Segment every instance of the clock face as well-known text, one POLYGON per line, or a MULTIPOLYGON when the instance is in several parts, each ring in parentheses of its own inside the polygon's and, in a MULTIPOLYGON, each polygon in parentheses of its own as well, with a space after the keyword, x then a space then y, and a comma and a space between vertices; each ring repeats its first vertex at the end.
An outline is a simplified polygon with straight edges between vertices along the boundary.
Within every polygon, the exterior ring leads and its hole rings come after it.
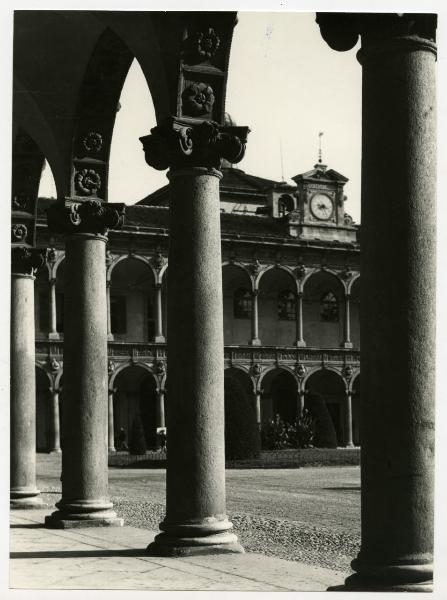
POLYGON ((333 213, 333 204, 331 199, 325 194, 318 193, 311 197, 310 208, 313 215, 319 220, 327 220, 331 218, 333 213))

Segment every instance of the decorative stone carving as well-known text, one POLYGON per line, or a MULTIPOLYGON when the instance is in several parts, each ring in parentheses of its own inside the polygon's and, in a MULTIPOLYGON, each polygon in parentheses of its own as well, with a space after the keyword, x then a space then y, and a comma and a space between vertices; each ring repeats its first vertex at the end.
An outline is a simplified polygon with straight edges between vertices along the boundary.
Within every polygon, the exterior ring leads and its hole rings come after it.
POLYGON ((103 140, 102 136, 98 132, 90 131, 82 140, 83 145, 86 151, 90 153, 98 153, 101 149, 103 145, 103 140))
POLYGON ((295 372, 297 376, 299 379, 303 379, 307 371, 306 367, 301 363, 298 363, 295 368, 295 372))
POLYGON ((85 196, 92 196, 96 195, 98 191, 101 187, 101 180, 100 176, 97 172, 92 169, 83 169, 75 174, 74 180, 76 192, 80 195, 85 196))
POLYGON ((157 361, 155 365, 156 372, 158 375, 162 375, 164 374, 166 369, 163 361, 157 361))
POLYGON ((200 31, 195 33, 192 37, 194 41, 194 49, 199 59, 206 60, 212 58, 218 49, 220 45, 220 39, 213 28, 209 28, 206 30, 200 31))
POLYGON ((212 121, 205 121, 196 125, 190 125, 177 118, 169 118, 164 124, 151 129, 151 135, 140 138, 144 149, 146 162, 155 169, 162 170, 169 168, 202 167, 209 167, 219 168, 223 158, 234 164, 240 162, 245 154, 245 149, 249 127, 221 126, 212 121))
POLYGON ((159 272, 166 263, 166 259, 162 254, 160 251, 157 251, 152 260, 154 267, 159 272))
POLYGON ((109 360, 108 363, 108 374, 110 375, 114 372, 115 368, 115 363, 111 360, 109 360))
POLYGON ((252 372, 255 377, 259 377, 262 371, 261 365, 259 363, 255 363, 252 367, 252 372))
POLYGON ((15 194, 12 201, 13 210, 18 210, 23 211, 27 210, 28 201, 29 199, 27 195, 25 194, 15 194))
POLYGON ((49 229, 56 233, 97 233, 105 235, 110 228, 119 229, 124 222, 125 204, 108 204, 104 203, 99 200, 89 200, 82 202, 70 204, 57 203, 47 210, 48 222, 49 229))
POLYGON ((353 276, 354 273, 353 272, 349 267, 346 267, 340 274, 342 278, 346 281, 350 280, 353 276))
POLYGON ((11 247, 11 254, 12 272, 15 273, 34 275, 45 263, 45 259, 46 249, 29 248, 20 246, 11 247))
POLYGON ((47 262, 51 263, 55 263, 57 258, 57 254, 55 249, 54 247, 50 247, 49 249, 48 247, 46 258, 47 258, 47 262))
POLYGON ((305 277, 306 273, 306 269, 304 265, 304 264, 301 263, 297 268, 296 271, 296 275, 298 279, 302 279, 305 277))
POLYGON ((108 250, 107 248, 105 257, 106 267, 110 267, 113 261, 113 256, 109 249, 108 250))
POLYGON ((183 113, 192 116, 197 116, 210 115, 214 104, 215 98, 213 90, 210 85, 203 83, 192 83, 182 92, 182 103, 183 113))
POLYGON ((345 225, 349 226, 353 224, 354 222, 353 218, 348 214, 346 213, 344 213, 344 217, 343 220, 345 225))
POLYGON ((262 266, 259 260, 257 259, 255 259, 249 266, 249 268, 253 275, 256 276, 260 273, 262 266))
POLYGON ((12 238, 12 242, 23 242, 25 241, 28 234, 28 230, 25 224, 13 224, 11 230, 12 238))
POLYGON ((53 357, 50 361, 50 365, 51 371, 56 372, 60 370, 61 366, 59 362, 53 357))
POLYGON ((353 370, 351 366, 349 365, 347 365, 344 367, 343 374, 345 378, 345 379, 349 381, 352 377, 353 373, 353 370))

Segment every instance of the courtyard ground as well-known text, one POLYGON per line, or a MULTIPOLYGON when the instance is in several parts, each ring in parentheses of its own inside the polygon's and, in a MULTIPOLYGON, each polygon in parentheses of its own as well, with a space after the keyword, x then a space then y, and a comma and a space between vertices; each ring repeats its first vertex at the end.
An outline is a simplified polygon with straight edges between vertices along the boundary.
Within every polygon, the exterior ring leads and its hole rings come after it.
MULTIPOLYGON (((226 470, 227 492, 227 510, 245 550, 288 560, 348 573, 350 562, 358 552, 360 540, 360 468, 350 467, 310 467, 295 469, 274 469, 226 470)), ((111 468, 109 472, 110 493, 118 515, 124 518, 126 525, 156 532, 164 514, 165 498, 165 469, 133 469, 111 468)), ((38 485, 46 502, 51 506, 60 498, 61 486, 60 480, 61 456, 40 454, 37 460, 37 473, 38 485)))

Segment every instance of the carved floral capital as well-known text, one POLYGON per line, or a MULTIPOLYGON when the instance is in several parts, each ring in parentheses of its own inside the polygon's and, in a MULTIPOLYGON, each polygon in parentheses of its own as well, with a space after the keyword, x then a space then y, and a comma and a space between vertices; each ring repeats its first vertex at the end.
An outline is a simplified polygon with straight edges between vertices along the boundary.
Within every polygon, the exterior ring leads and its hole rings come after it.
POLYGON ((21 274, 34 275, 45 263, 46 253, 46 249, 41 249, 17 246, 13 246, 11 249, 11 254, 12 272, 21 274))
POLYGON ((109 229, 119 229, 123 225, 125 209, 125 204, 108 204, 104 203, 99 200, 88 200, 88 201, 66 204, 59 202, 54 205, 47 210, 48 224, 50 230, 56 233, 72 234, 73 233, 89 233, 105 235, 109 229))
POLYGON ((219 168, 223 158, 234 164, 240 162, 244 155, 249 127, 222 126, 212 121, 204 121, 198 124, 188 124, 176 118, 171 118, 163 124, 151 129, 151 134, 140 138, 144 149, 146 162, 155 169, 162 170, 169 168, 204 167, 213 168, 219 168))

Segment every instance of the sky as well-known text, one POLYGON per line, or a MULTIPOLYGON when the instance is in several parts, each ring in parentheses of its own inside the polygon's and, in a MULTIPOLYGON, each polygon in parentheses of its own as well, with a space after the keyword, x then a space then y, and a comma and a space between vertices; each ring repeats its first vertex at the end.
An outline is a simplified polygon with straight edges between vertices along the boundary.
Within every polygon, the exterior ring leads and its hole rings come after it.
MULTIPOLYGON (((310 170, 318 160, 318 133, 323 132, 322 140, 323 162, 350 179, 345 188, 348 198, 345 209, 358 223, 360 219, 361 96, 361 68, 355 57, 355 50, 344 53, 335 52, 328 47, 320 36, 314 13, 239 12, 232 43, 227 91, 226 110, 239 125, 248 125, 250 130, 245 158, 237 167, 252 174, 280 181, 310 170)), ((110 155, 109 201, 132 204, 167 183, 165 172, 158 172, 146 165, 139 137, 148 134, 156 124, 152 100, 144 77, 138 63, 133 61, 120 98, 121 109, 117 114, 110 155)), ((44 172, 39 195, 56 196, 49 167, 44 172)))

